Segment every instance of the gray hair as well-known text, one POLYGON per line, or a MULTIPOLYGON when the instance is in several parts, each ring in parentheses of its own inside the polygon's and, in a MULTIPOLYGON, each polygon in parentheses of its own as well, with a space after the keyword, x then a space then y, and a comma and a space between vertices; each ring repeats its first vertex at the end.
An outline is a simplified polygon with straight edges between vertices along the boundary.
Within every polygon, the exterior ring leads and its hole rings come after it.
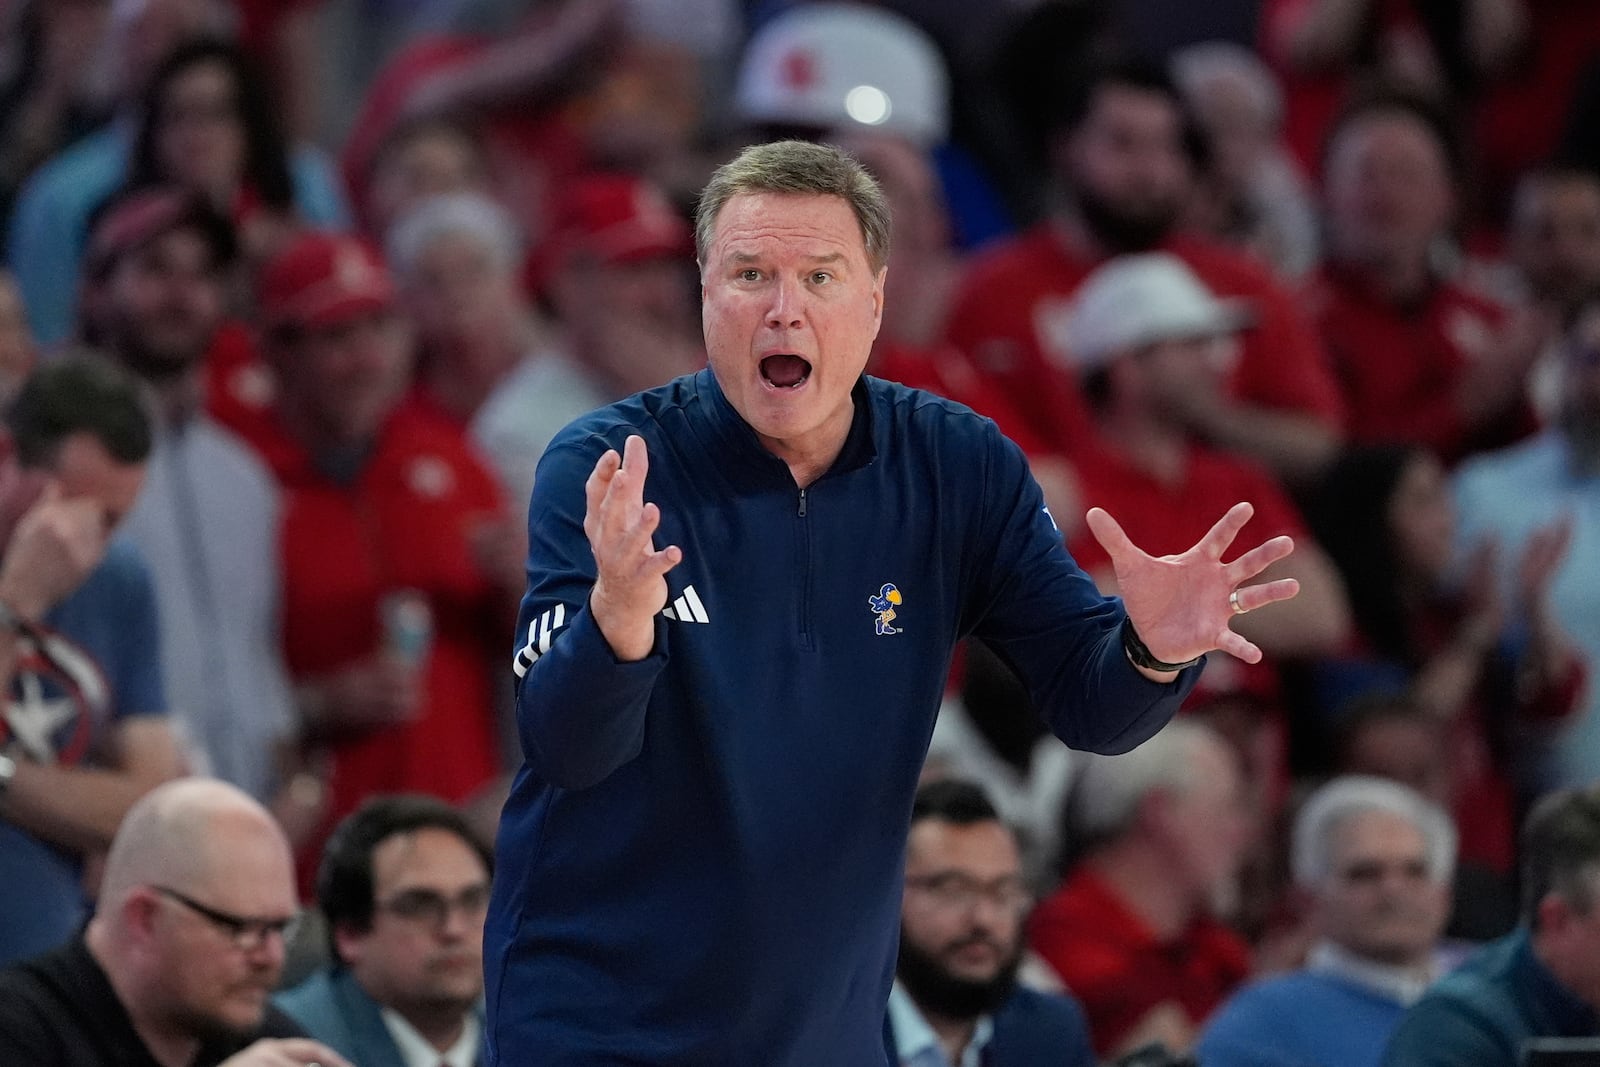
POLYGON ((1425 839, 1429 876, 1434 882, 1445 883, 1453 876, 1458 836, 1451 818, 1443 809, 1414 790, 1396 781, 1371 776, 1353 775, 1337 778, 1316 790, 1306 801, 1295 820, 1291 850, 1291 872, 1297 885, 1313 888, 1321 885, 1331 876, 1331 844, 1339 828, 1351 818, 1368 813, 1388 814, 1408 822, 1425 839))
POLYGON ((386 241, 386 254, 391 267, 397 274, 409 277, 427 248, 442 237, 459 235, 474 239, 493 256, 497 265, 506 270, 516 270, 522 262, 523 246, 516 221, 499 203, 481 193, 462 192, 430 196, 406 212, 389 229, 386 241))
POLYGON ((891 225, 889 207, 877 182, 861 163, 835 146, 788 140, 746 147, 737 157, 717 169, 700 195, 695 218, 696 258, 704 268, 717 217, 724 206, 736 195, 763 193, 836 196, 848 202, 860 225, 868 262, 874 274, 888 262, 891 225))
POLYGON ((1133 824, 1141 802, 1158 788, 1181 792, 1191 785, 1196 751, 1205 746, 1221 746, 1225 744, 1213 729, 1197 721, 1181 719, 1169 723, 1156 735, 1129 752, 1116 755, 1084 754, 1071 801, 1071 832, 1085 839, 1086 844, 1098 844, 1119 836, 1133 824))

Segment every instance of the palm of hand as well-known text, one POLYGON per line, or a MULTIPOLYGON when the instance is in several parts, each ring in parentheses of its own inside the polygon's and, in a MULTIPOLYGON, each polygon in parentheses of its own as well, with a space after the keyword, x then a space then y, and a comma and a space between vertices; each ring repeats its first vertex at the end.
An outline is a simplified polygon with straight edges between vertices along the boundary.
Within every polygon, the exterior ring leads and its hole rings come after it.
POLYGON ((1296 595, 1299 582, 1288 578, 1250 586, 1242 585, 1294 550, 1292 540, 1286 536, 1274 537, 1225 564, 1221 557, 1254 512, 1247 502, 1232 507, 1197 544, 1182 554, 1154 557, 1135 546, 1115 520, 1101 508, 1091 509, 1086 518, 1091 531, 1110 556, 1128 619, 1152 655, 1167 663, 1181 663, 1218 649, 1252 664, 1263 656, 1258 647, 1229 628, 1230 617, 1296 595))

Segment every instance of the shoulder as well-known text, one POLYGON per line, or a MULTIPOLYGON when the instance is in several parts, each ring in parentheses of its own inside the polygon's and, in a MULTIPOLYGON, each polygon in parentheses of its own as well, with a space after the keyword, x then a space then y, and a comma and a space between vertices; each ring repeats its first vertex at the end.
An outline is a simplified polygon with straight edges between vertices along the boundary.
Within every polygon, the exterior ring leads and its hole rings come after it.
POLYGON ((641 392, 581 415, 566 425, 551 441, 550 450, 573 450, 589 452, 597 456, 608 448, 620 448, 629 435, 638 434, 651 443, 676 437, 684 418, 704 418, 711 400, 702 392, 703 384, 709 382, 710 371, 702 371, 696 374, 685 376, 653 389, 641 392))
POLYGON ((1064 259, 1064 253, 1050 232, 1048 223, 1042 223, 1027 231, 989 243, 971 257, 964 272, 958 297, 970 297, 978 291, 989 291, 1012 284, 1019 279, 1031 279, 1039 269, 1051 266, 1064 259))
POLYGON ((1282 296, 1287 292, 1264 263, 1248 254, 1192 235, 1183 234, 1175 237, 1170 244, 1170 251, 1186 262, 1210 287, 1228 295, 1255 295, 1282 296))
POLYGON ((1031 1032, 1066 1037, 1087 1036, 1087 1026, 1083 1009, 1075 998, 1064 994, 1044 992, 1019 986, 998 1011, 995 1018, 997 1031, 1011 1027, 1026 1028, 1031 1032))

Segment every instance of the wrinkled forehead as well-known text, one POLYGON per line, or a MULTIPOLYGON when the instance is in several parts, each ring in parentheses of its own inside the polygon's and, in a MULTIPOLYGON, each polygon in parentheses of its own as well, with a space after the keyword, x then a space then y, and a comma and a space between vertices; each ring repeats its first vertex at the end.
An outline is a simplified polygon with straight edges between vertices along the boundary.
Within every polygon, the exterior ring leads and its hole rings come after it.
POLYGON ((867 262, 865 234, 853 208, 844 197, 828 194, 749 191, 732 195, 717 214, 711 231, 708 253, 712 261, 783 254, 797 258, 820 258, 839 256, 867 262))

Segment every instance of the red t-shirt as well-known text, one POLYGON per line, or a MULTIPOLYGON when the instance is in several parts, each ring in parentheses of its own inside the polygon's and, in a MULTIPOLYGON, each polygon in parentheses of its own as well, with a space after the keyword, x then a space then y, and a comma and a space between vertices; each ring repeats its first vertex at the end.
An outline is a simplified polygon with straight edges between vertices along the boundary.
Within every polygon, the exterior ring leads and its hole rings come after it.
MULTIPOLYGON (((1066 245, 1057 226, 1045 223, 978 256, 960 287, 947 329, 947 338, 1002 390, 1042 440, 1070 457, 1093 439, 1092 423, 1060 338, 1061 325, 1077 287, 1100 264, 1066 245)), ((1182 258, 1217 296, 1249 298, 1257 316, 1256 326, 1242 334, 1240 356, 1229 384, 1230 393, 1241 402, 1272 409, 1308 414, 1337 425, 1341 415, 1337 387, 1328 372, 1316 336, 1287 293, 1257 261, 1194 236, 1172 235, 1162 248, 1182 258)))
POLYGON ((1048 451, 1027 421, 992 380, 978 373, 971 363, 953 346, 940 344, 922 347, 886 340, 879 337, 867 370, 874 376, 931 392, 962 404, 994 420, 1002 432, 1029 455, 1042 455, 1048 451))
POLYGON ((1081 866, 1060 889, 1040 904, 1030 920, 1029 937, 1032 947, 1052 966, 1083 1006, 1097 1053, 1107 1056, 1154 1007, 1169 1001, 1178 1004, 1197 1027, 1251 972, 1250 949, 1236 933, 1209 916, 1198 917, 1178 939, 1163 943, 1099 876, 1081 866))
POLYGON ((459 803, 494 778, 499 766, 491 683, 510 630, 493 587, 472 558, 468 538, 477 523, 503 514, 499 486, 457 429, 404 406, 385 422, 354 484, 342 487, 317 470, 309 453, 274 421, 252 440, 285 489, 285 506, 281 544, 284 579, 283 634, 286 664, 296 679, 313 677, 353 664, 378 650, 385 636, 379 612, 386 597, 401 589, 421 592, 432 612, 433 639, 423 667, 424 694, 413 721, 333 744, 330 826, 371 793, 418 790, 459 803))
POLYGON ((1472 451, 1503 446, 1532 431, 1536 423, 1526 402, 1484 426, 1467 426, 1457 403, 1457 385, 1467 366, 1488 356, 1507 320, 1508 309, 1485 296, 1450 282, 1439 282, 1417 306, 1402 309, 1381 296, 1353 272, 1326 267, 1309 285, 1306 297, 1344 395, 1349 435, 1353 443, 1407 442, 1425 445, 1447 461, 1453 461, 1472 451))

